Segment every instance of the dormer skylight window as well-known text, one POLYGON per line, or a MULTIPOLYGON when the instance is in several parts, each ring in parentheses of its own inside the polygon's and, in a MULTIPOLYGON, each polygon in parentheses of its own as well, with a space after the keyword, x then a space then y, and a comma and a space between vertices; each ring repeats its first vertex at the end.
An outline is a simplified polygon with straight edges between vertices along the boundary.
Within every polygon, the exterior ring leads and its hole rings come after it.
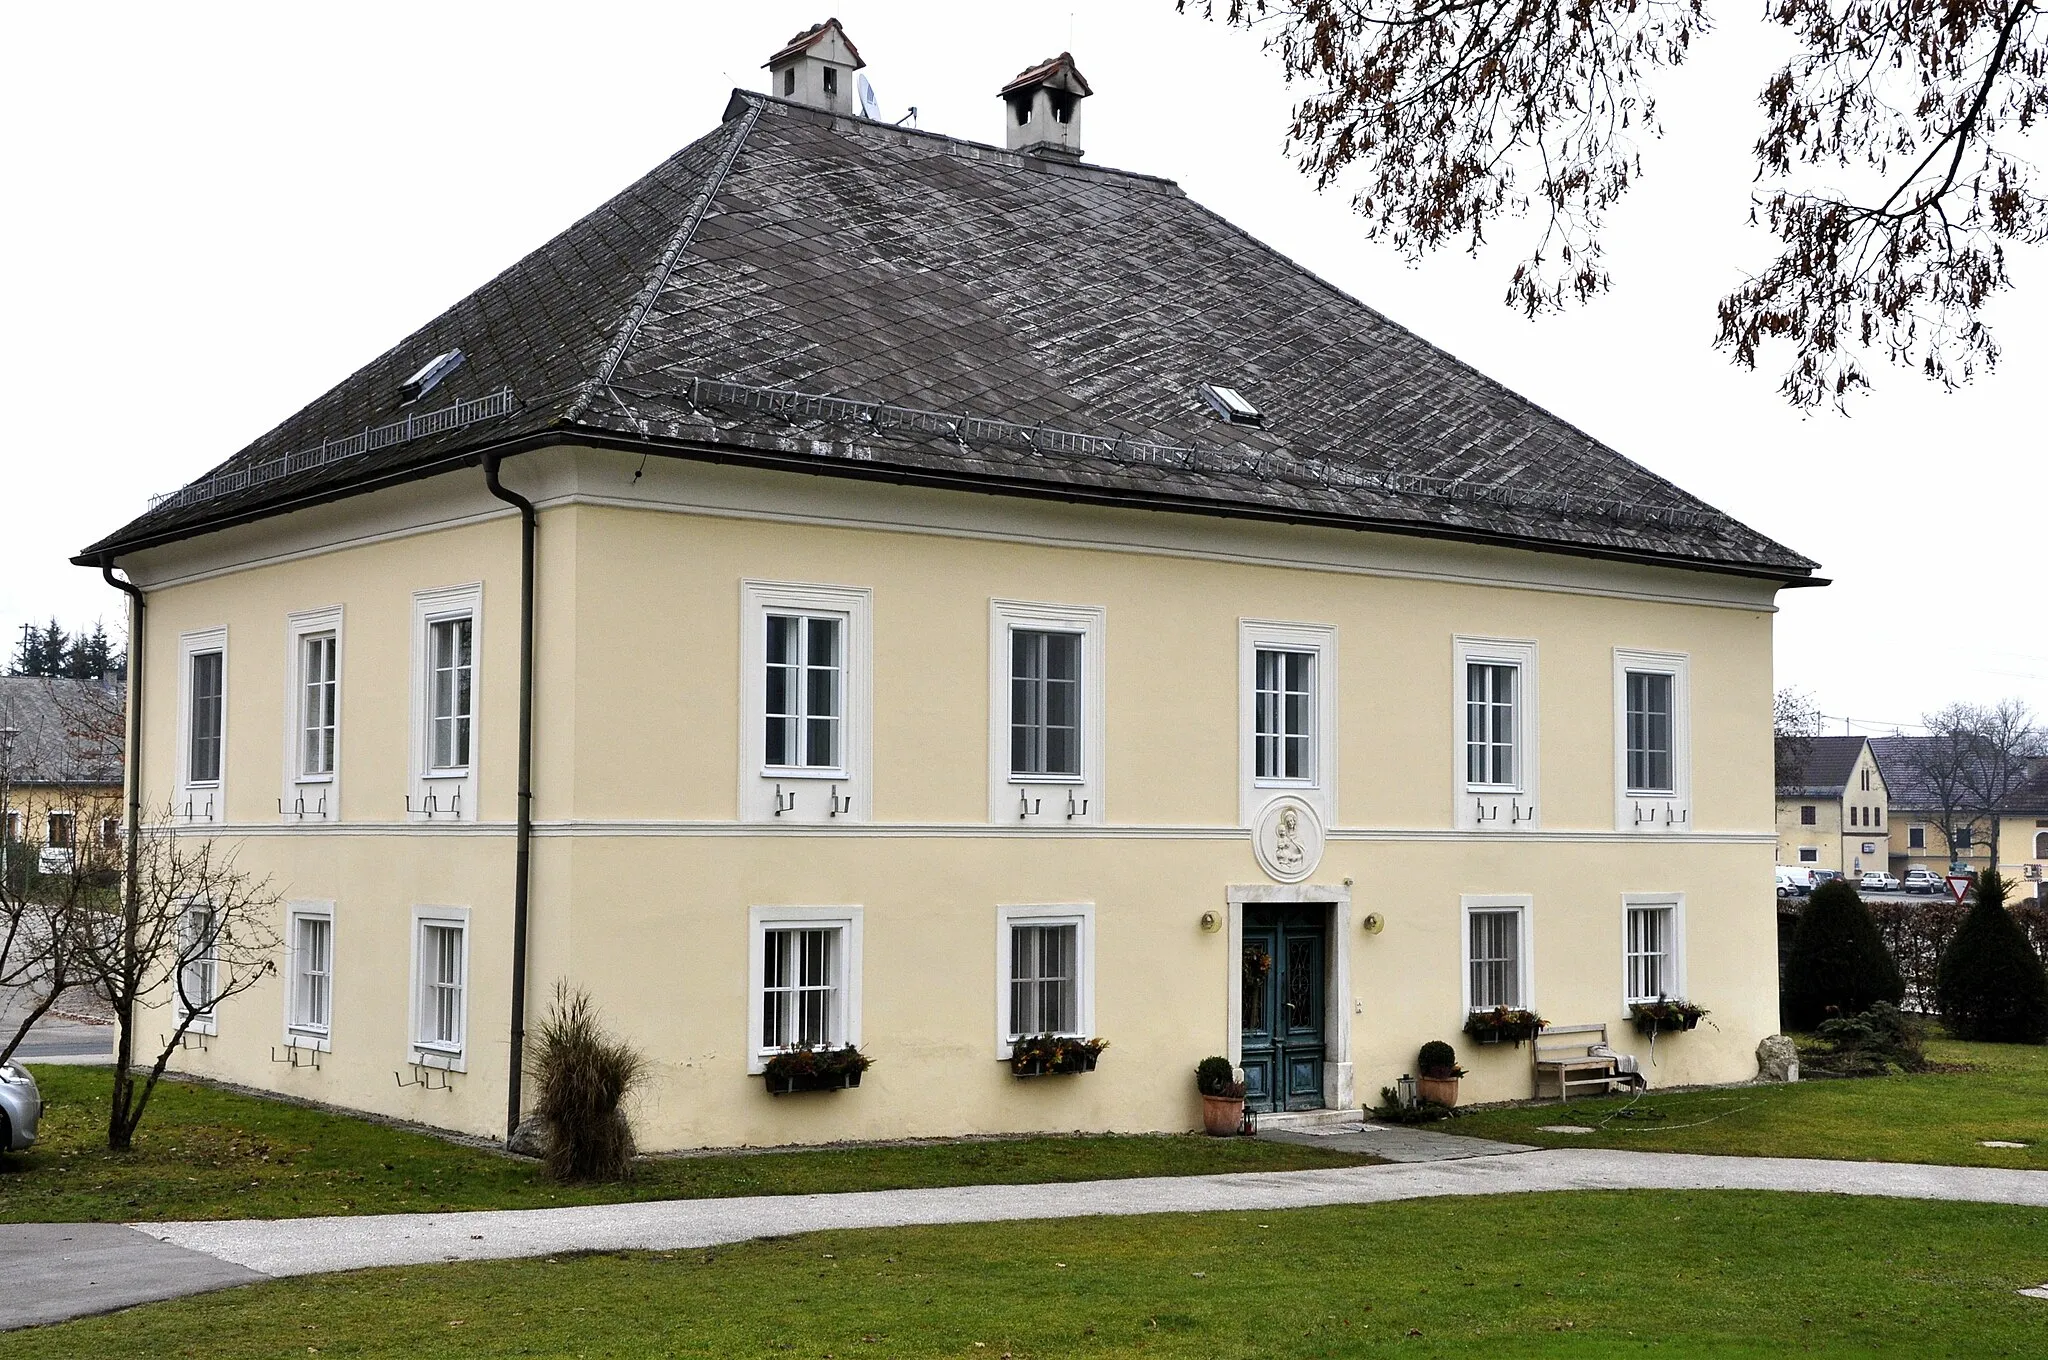
POLYGON ((1259 426, 1263 420, 1262 412, 1233 387, 1205 383, 1197 385, 1199 392, 1210 408, 1226 422, 1259 426))
POLYGON ((464 353, 458 348, 438 355, 429 361, 404 382, 401 389, 404 402, 409 403, 420 399, 461 366, 465 359, 464 353))

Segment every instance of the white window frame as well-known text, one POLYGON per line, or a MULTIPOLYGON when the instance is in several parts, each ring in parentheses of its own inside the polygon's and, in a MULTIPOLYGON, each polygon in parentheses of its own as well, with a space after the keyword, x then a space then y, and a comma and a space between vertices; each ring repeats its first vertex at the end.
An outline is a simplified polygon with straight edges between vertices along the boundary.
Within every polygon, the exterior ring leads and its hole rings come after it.
POLYGON ((52 848, 64 848, 72 850, 75 854, 79 847, 77 811, 71 809, 51 808, 45 810, 45 835, 44 846, 52 848), (61 818, 66 824, 66 841, 60 846, 56 836, 57 823, 61 818))
POLYGON ((1686 999, 1686 930, 1685 897, 1684 893, 1624 893, 1622 897, 1622 972, 1623 1014, 1627 1013, 1628 1005, 1658 1000, 1656 996, 1630 996, 1628 961, 1629 957, 1628 915, 1635 910, 1668 909, 1671 934, 1667 955, 1667 972, 1670 985, 1663 995, 1670 1000, 1686 999))
POLYGON ((1452 696, 1453 825, 1460 830, 1531 831, 1540 829, 1539 763, 1540 701, 1538 643, 1533 640, 1458 635, 1453 637, 1452 696), (1506 665, 1517 670, 1512 757, 1516 779, 1507 784, 1475 783, 1469 779, 1467 740, 1468 673, 1471 665, 1506 665))
POLYGON ((995 826, 1097 824, 1103 823, 1106 758, 1105 671, 1106 611, 1103 607, 992 599, 990 604, 989 739, 989 816, 995 826), (1080 714, 1081 774, 1072 777, 1013 773, 1011 763, 1011 635, 1015 630, 1068 632, 1081 636, 1080 714))
POLYGON ((745 992, 747 1012, 747 1071, 755 1076, 764 1072, 767 1059, 780 1050, 765 1047, 762 1009, 767 932, 778 929, 838 929, 842 935, 839 956, 841 974, 836 1017, 842 1045, 862 1044, 861 1003, 863 908, 859 906, 806 906, 752 907, 749 911, 748 973, 745 992))
POLYGON ((873 592, 868 587, 741 580, 740 649, 742 712, 739 740, 739 804, 741 820, 752 822, 822 824, 868 821, 872 816, 873 592), (770 614, 835 615, 842 619, 841 659, 842 665, 841 764, 835 768, 769 766, 765 763, 766 691, 766 620, 770 614))
POLYGON ((482 583, 470 583, 413 593, 412 670, 411 796, 406 818, 413 821, 475 821, 479 817, 478 794, 483 735, 482 712, 488 669, 485 663, 482 583), (471 619, 471 661, 468 766, 454 769, 435 769, 432 764, 433 717, 432 708, 432 625, 464 617, 471 619))
POLYGON ((295 900, 288 903, 285 944, 284 1033, 287 1046, 330 1051, 335 1003, 336 945, 334 901, 295 900), (298 1018, 302 977, 299 968, 300 922, 324 921, 328 929, 326 969, 327 995, 327 1023, 323 1025, 301 1023, 298 1018))
POLYGON ((411 911, 411 962, 408 1013, 407 1048, 410 1062, 465 1073, 470 1031, 468 1016, 472 995, 472 969, 473 940, 470 929, 470 908, 416 905, 411 911), (461 930, 461 971, 460 1042, 452 1046, 421 1041, 425 928, 430 925, 455 927, 461 930))
POLYGON ((1465 894, 1460 897, 1459 942, 1460 985, 1462 1014, 1470 1015, 1474 1009, 1472 982, 1471 918, 1475 913, 1513 910, 1518 918, 1517 947, 1517 1008, 1535 1011, 1534 963, 1533 896, 1525 894, 1465 894))
POLYGON ((314 610, 289 613, 286 620, 286 660, 285 727, 281 819, 289 823, 339 821, 343 730, 342 711, 345 665, 345 642, 343 634, 343 607, 336 605, 314 610), (334 646, 335 694, 334 756, 332 770, 326 774, 306 774, 303 768, 305 701, 305 646, 308 639, 331 633, 334 646))
POLYGON ((1804 864, 1817 864, 1819 860, 1819 848, 1814 846, 1803 846, 1797 847, 1798 857, 1798 862, 1804 864))
POLYGON ((1239 618, 1239 688, 1240 824, 1250 827, 1263 807, 1276 796, 1290 793, 1313 805, 1326 826, 1335 824, 1338 762, 1338 665, 1337 628, 1323 624, 1239 618), (1272 650, 1312 653, 1309 745, 1311 774, 1307 780, 1257 776, 1257 654, 1272 650))
POLYGON ((1077 926, 1076 1037, 1094 1037, 1096 960, 1095 908, 1093 903, 999 905, 996 910, 996 978, 995 1057, 1006 1061, 1014 1055, 1014 1041, 1011 1031, 1012 1003, 1013 928, 1019 926, 1077 926))
POLYGON ((226 821, 226 800, 229 766, 230 711, 232 692, 229 674, 228 629, 224 626, 206 630, 183 633, 179 639, 179 676, 178 745, 173 815, 177 822, 216 823, 226 821), (214 780, 194 780, 191 770, 193 714, 192 668, 194 657, 215 651, 221 655, 221 748, 218 775, 214 780))
POLYGON ((1614 779, 1617 830, 1628 834, 1683 834, 1694 830, 1691 805, 1690 660, 1687 653, 1620 648, 1613 651, 1614 779), (1628 781, 1628 716, 1627 675, 1632 672, 1662 673, 1672 676, 1673 715, 1672 790, 1667 792, 1630 789, 1628 781))
POLYGON ((178 958, 177 972, 173 982, 173 1004, 179 1007, 181 1014, 191 1016, 188 1032, 215 1035, 218 1031, 219 967, 217 921, 208 927, 215 932, 214 947, 195 960, 187 960, 185 956, 188 945, 187 922, 193 913, 203 910, 211 914, 218 909, 208 902, 190 900, 181 907, 177 940, 178 958), (183 987, 184 970, 202 962, 208 970, 209 988, 208 1003, 204 1009, 186 1009, 183 987))

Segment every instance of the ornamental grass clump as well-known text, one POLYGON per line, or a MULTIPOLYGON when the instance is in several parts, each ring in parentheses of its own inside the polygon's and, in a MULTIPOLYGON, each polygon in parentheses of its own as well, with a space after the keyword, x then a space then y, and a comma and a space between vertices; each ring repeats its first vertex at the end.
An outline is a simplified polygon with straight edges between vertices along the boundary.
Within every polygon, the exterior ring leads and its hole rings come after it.
POLYGON ((2000 875, 1988 872, 1978 877, 1973 908, 1941 956, 1937 977, 1937 1000, 1948 1029, 1957 1039, 2038 1044, 2048 1037, 2048 977, 2027 936, 2004 905, 2009 885, 2000 875))
POLYGON ((1900 972, 1856 890, 1843 880, 1835 878, 1815 889, 1800 916, 1784 970, 1781 995, 1782 1022, 1790 1029, 1809 1031, 1831 1016, 1858 1014, 1881 1002, 1896 1006, 1904 999, 1904 984, 1900 972))
POLYGON ((528 1070, 536 1089, 536 1114, 547 1130, 543 1163, 544 1174, 557 1181, 620 1181, 629 1177, 635 1145, 622 1104, 645 1075, 645 1058, 632 1047, 605 1032, 587 992, 557 981, 552 1005, 538 1028, 528 1070))

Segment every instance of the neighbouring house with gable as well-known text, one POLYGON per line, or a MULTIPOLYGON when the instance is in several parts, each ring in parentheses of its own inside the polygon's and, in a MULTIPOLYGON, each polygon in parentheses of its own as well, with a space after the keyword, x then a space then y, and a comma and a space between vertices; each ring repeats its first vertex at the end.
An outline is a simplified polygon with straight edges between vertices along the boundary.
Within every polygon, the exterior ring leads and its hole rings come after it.
POLYGON ((23 890, 36 872, 69 873, 72 853, 83 844, 119 845, 122 816, 121 694, 103 681, 27 676, 0 677, 0 870, 13 890, 23 890))
POLYGON ((1777 791, 1778 863, 1824 869, 1854 877, 1867 870, 1887 870, 1890 852, 1887 786, 1867 738, 1859 736, 1778 737, 1780 771, 1794 773, 1791 782, 1779 784, 1777 791))
POLYGON ((1162 179, 1087 163, 1079 134, 1089 86, 1064 54, 1000 88, 1003 146, 871 122, 851 102, 859 56, 834 22, 801 35, 770 60, 770 95, 734 92, 722 123, 262 438, 76 558, 134 584, 143 802, 175 807, 180 834, 226 837, 288 897, 279 975, 219 1008, 184 1070, 454 1129, 501 1136, 520 1109, 520 1046, 555 978, 583 987, 653 1066, 636 1125, 647 1149, 1058 1129, 1169 1130, 1196 1126, 1195 1062, 1222 1052, 1244 1067, 1255 1108, 1302 1112, 1374 1101, 1435 1037, 1457 1043, 1472 1100, 1528 1095, 1528 1050, 1459 1033, 1474 1008, 1531 1006, 1555 1023, 1606 1021, 1626 1049, 1630 1000, 1687 996, 1715 1021, 1657 1046, 1657 1083, 1744 1080, 1777 1020, 1772 895, 1772 630, 1777 590, 1816 583, 1813 563, 1704 504, 1246 236, 1162 179), (760 1074, 779 1050, 852 1043, 875 1060, 859 1090, 771 1097, 760 1074), (1018 1040, 1047 1033, 1108 1039, 1095 1071, 1024 1079, 1008 1063, 1018 1040))

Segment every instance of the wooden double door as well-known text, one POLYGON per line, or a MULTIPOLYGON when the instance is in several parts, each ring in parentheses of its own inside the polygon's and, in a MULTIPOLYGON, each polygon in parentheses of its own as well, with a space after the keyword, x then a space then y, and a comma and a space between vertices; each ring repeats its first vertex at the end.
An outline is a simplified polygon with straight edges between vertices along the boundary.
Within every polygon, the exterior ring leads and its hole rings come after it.
POLYGON ((1241 1065, 1245 1074, 1247 1106, 1258 1111, 1318 1109, 1324 1106, 1324 1066, 1326 1059, 1326 1004, 1329 909, 1323 905, 1276 906, 1249 903, 1245 908, 1241 968, 1241 1065))

